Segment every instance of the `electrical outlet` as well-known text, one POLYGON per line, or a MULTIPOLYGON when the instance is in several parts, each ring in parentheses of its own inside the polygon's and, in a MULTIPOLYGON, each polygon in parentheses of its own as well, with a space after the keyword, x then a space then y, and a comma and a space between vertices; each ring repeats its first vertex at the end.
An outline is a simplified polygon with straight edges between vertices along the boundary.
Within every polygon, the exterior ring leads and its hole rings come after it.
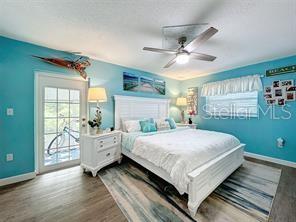
POLYGON ((285 140, 284 139, 280 137, 280 138, 277 139, 277 147, 279 148, 283 148, 285 145, 285 140))
POLYGON ((14 111, 13 108, 7 108, 7 116, 13 116, 14 115, 14 111))
POLYGON ((9 154, 7 154, 6 157, 6 161, 13 161, 13 154, 11 153, 9 154))

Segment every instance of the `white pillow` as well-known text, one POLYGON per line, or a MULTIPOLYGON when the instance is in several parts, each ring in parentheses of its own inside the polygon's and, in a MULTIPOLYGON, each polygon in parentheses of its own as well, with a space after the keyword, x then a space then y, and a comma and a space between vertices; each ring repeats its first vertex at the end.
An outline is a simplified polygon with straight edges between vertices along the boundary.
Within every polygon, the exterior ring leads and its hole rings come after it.
POLYGON ((126 127, 124 127, 127 132, 137 132, 141 131, 141 127, 139 121, 140 120, 126 120, 128 121, 124 121, 124 126, 126 127))
POLYGON ((157 130, 161 131, 162 130, 169 130, 170 128, 170 126, 168 122, 164 120, 166 119, 165 118, 160 118, 162 119, 155 119, 157 130))
POLYGON ((121 129, 123 132, 127 132, 127 130, 125 126, 125 122, 127 121, 134 120, 138 120, 141 118, 121 118, 121 129))

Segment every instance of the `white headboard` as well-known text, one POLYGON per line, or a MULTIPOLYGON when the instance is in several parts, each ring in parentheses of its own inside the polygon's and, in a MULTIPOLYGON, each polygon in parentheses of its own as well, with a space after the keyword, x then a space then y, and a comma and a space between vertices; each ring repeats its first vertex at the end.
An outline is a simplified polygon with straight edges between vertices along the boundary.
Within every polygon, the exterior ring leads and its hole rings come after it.
POLYGON ((146 118, 164 118, 169 116, 169 106, 170 100, 168 99, 151 98, 143 97, 124 96, 118 95, 114 95, 115 105, 115 129, 121 129, 121 119, 125 119, 146 118))

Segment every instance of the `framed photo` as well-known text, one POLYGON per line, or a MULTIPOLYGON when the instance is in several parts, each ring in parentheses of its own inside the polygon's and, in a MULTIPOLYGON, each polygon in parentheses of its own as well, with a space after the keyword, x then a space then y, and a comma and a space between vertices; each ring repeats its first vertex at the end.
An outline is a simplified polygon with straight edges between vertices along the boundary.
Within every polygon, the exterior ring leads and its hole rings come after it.
POLYGON ((267 93, 271 93, 272 91, 270 86, 266 86, 264 92, 267 93))
POLYGON ((273 88, 277 88, 280 87, 280 81, 278 79, 277 81, 273 81, 273 85, 272 83, 273 88))
POLYGON ((272 105, 276 104, 276 100, 274 99, 267 99, 266 101, 267 105, 272 105))
POLYGON ((292 80, 282 80, 284 81, 280 81, 280 86, 282 87, 293 86, 294 85, 294 81, 292 80))
POLYGON ((285 104, 285 99, 283 98, 278 98, 277 101, 277 105, 282 106, 286 105, 285 104))
POLYGON ((274 89, 274 96, 277 97, 282 97, 283 96, 283 92, 282 88, 276 88, 278 89, 274 89))
POLYGON ((295 94, 296 96, 295 92, 286 92, 286 101, 295 101, 295 94))
POLYGON ((288 86, 286 89, 287 92, 293 92, 294 91, 295 93, 296 89, 296 86, 288 86))
POLYGON ((272 94, 271 93, 269 94, 264 94, 264 98, 267 99, 271 99, 272 98, 272 94))

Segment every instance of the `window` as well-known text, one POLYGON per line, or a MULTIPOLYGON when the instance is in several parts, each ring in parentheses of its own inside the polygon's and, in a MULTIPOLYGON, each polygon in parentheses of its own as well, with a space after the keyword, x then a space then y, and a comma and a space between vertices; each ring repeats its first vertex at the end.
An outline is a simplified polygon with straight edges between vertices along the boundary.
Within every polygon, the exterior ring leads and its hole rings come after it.
POLYGON ((215 116, 226 116, 249 117, 257 117, 258 115, 258 93, 259 92, 255 91, 253 92, 237 93, 218 96, 207 96, 206 99, 206 109, 207 114, 215 116))

